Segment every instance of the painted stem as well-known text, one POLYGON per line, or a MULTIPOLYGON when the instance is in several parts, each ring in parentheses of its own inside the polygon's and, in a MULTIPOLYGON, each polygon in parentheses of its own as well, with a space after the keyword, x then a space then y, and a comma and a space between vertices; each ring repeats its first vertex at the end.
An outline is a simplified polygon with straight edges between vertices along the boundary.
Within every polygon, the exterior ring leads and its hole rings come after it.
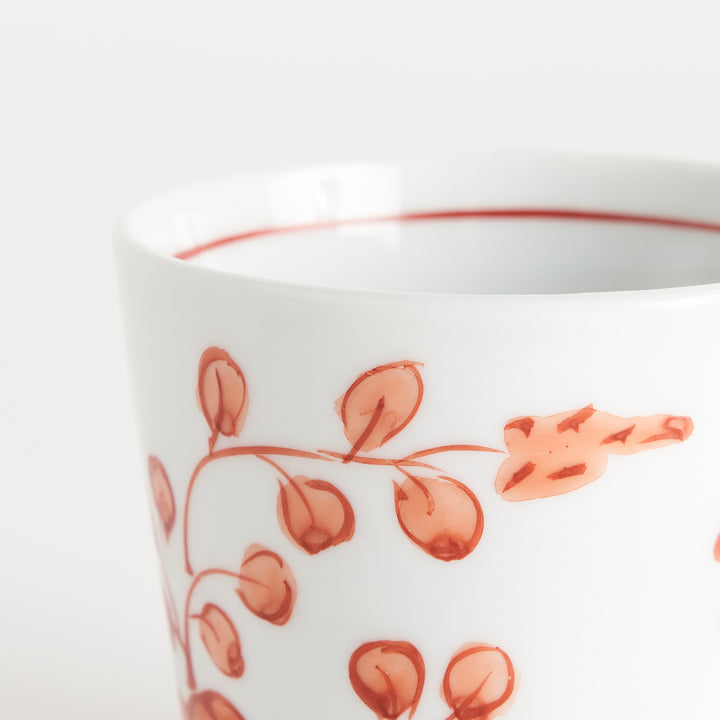
POLYGON ((292 477, 278 464, 266 457, 262 455, 257 455, 258 459, 268 464, 276 470, 286 479, 288 483, 293 483, 294 481, 292 477))
MULTIPOLYGON (((390 467, 392 466, 396 467, 400 466, 405 467, 416 467, 433 470, 440 473, 440 469, 435 466, 425 463, 413 460, 401 459, 396 460, 394 459, 376 458, 358 455, 355 455, 350 462, 355 463, 390 467)), ((319 450, 318 452, 331 458, 342 459, 346 457, 344 454, 325 450, 319 450)))
POLYGON ((459 451, 466 452, 481 452, 504 453, 503 450, 477 445, 458 444, 452 445, 440 446, 416 452, 405 457, 401 460, 410 460, 434 454, 459 451))
POLYGON ((385 404, 385 399, 383 395, 379 400, 367 426, 355 443, 348 454, 343 459, 343 463, 350 463, 365 443, 372 433, 380 420, 382 416, 385 404))
POLYGON ((192 596, 199 583, 204 579, 212 575, 220 575, 230 577, 239 581, 243 577, 238 573, 221 569, 209 569, 201 572, 195 577, 188 591, 186 598, 184 614, 184 635, 185 639, 184 643, 186 660, 186 671, 188 688, 192 691, 196 690, 197 685, 193 669, 189 633, 189 622, 191 618, 189 611, 192 596))
POLYGON ((189 559, 188 520, 191 495, 202 469, 212 461, 223 458, 247 455, 278 455, 330 461, 328 457, 315 453, 302 451, 289 448, 272 446, 247 446, 227 448, 210 452, 200 460, 192 473, 186 494, 183 516, 183 540, 185 568, 188 575, 194 575, 189 559))
MULTIPOLYGON (((355 447, 347 454, 323 450, 316 452, 307 452, 284 447, 268 446, 251 446, 227 448, 210 452, 199 461, 192 474, 186 494, 183 516, 183 539, 185 568, 188 575, 194 575, 189 558, 188 522, 191 495, 202 469, 213 460, 244 455, 253 455, 279 469, 280 468, 262 455, 276 455, 328 461, 340 460, 344 463, 354 462, 364 464, 396 467, 402 471, 402 467, 417 467, 439 472, 439 468, 417 460, 429 455, 447 452, 485 452, 502 453, 502 450, 476 445, 459 444, 434 447, 414 453, 397 460, 363 456, 356 454, 359 447, 355 447)), ((375 415, 380 415, 383 405, 379 402, 375 415)), ((280 469, 284 476, 288 477, 286 473, 280 469)))
MULTIPOLYGON (((316 520, 314 512, 311 505, 305 495, 298 486, 298 484, 293 477, 288 474, 283 468, 273 461, 259 454, 257 458, 268 464, 280 473, 284 477, 287 482, 297 493, 307 510, 312 524, 315 525, 316 520)), ((284 487, 281 480, 278 477, 278 482, 281 492, 284 487)))
POLYGON ((421 481, 406 470, 399 464, 395 464, 395 467, 408 479, 419 488, 425 497, 428 507, 427 515, 429 516, 433 513, 435 505, 434 500, 428 489, 421 481))
POLYGON ((394 714, 397 712, 399 704, 395 688, 387 672, 376 664, 375 668, 382 677, 387 688, 390 699, 389 707, 390 713, 394 714))
POLYGON ((162 541, 154 521, 152 527, 154 537, 159 556, 159 563, 164 600, 170 628, 172 640, 176 640, 185 654, 186 650, 180 630, 174 596, 172 592, 166 567, 167 547, 162 541))
MULTIPOLYGON (((463 702, 458 709, 453 711, 445 720, 454 720, 457 718, 461 718, 465 711, 480 693, 491 676, 492 673, 489 673, 474 691, 463 702)), ((484 715, 477 720, 486 720, 487 716, 484 715)))

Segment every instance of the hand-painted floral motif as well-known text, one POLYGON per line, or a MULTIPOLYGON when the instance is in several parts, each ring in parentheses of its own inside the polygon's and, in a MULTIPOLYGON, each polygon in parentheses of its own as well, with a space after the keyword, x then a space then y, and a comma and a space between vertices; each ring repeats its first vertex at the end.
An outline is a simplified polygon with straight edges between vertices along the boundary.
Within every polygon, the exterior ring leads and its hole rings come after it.
POLYGON ((213 347, 204 352, 199 363, 197 393, 198 402, 212 433, 209 442, 211 452, 219 434, 227 436, 238 436, 243 428, 248 408, 248 401, 245 380, 242 372, 226 351, 213 347))
POLYGON ((230 702, 218 693, 212 690, 208 690, 191 696, 188 702, 183 708, 183 712, 185 720, 245 720, 239 712, 230 702))
MULTIPOLYGON (((349 680, 356 694, 376 715, 379 720, 395 720, 407 712, 407 720, 411 719, 420 702, 425 681, 425 665, 420 651, 408 641, 382 641, 364 643, 352 653, 349 663, 349 680)), ((478 643, 468 643, 455 653, 447 666, 441 688, 441 695, 452 711, 446 720, 489 720, 505 713, 511 706, 516 688, 515 668, 507 653, 495 646, 478 643)))
POLYGON ((378 367, 359 376, 343 396, 336 401, 336 411, 343 423, 345 435, 353 446, 344 461, 349 462, 358 451, 369 451, 379 448, 405 428, 418 411, 423 395, 423 383, 418 369, 419 363, 397 362, 378 367))
POLYGON ((349 662, 349 675, 352 686, 358 696, 380 719, 395 720, 407 711, 409 720, 414 714, 421 696, 425 679, 425 667, 421 654, 412 644, 402 641, 379 641, 364 644, 353 653, 349 662))
POLYGON ((237 678, 242 676, 244 669, 244 662, 242 657, 239 637, 234 625, 228 616, 218 606, 211 604, 206 604, 199 615, 191 616, 199 621, 201 638, 210 656, 218 669, 224 674, 230 677, 237 678))
POLYGON ((160 521, 164 530, 166 538, 169 537, 175 522, 175 504, 173 492, 165 469, 163 465, 157 457, 151 455, 148 459, 149 472, 152 495, 158 515, 160 521))
POLYGON ((358 376, 345 393, 336 401, 335 408, 352 448, 344 452, 321 450, 316 452, 269 445, 216 448, 217 435, 238 435, 244 426, 247 412, 247 386, 241 369, 224 349, 210 348, 202 354, 199 367, 198 394, 200 406, 211 429, 210 451, 197 465, 189 483, 184 506, 183 537, 187 573, 193 575, 189 552, 189 516, 192 492, 204 467, 216 459, 247 455, 254 456, 274 469, 280 487, 277 508, 278 524, 292 543, 309 554, 314 555, 352 540, 355 528, 355 514, 348 498, 337 486, 324 479, 292 475, 279 463, 282 458, 303 458, 326 462, 352 463, 391 468, 405 478, 394 484, 396 512, 401 529, 417 546, 433 557, 446 561, 461 559, 474 549, 483 533, 483 514, 479 502, 468 486, 443 474, 442 470, 426 461, 428 456, 449 452, 500 452, 481 445, 463 444, 434 447, 395 459, 366 454, 383 446, 407 426, 419 410, 425 390, 420 373, 421 363, 404 361, 381 365, 358 376), (416 495, 419 488, 423 489, 425 510, 418 516, 416 495))
POLYGON ((295 579, 290 569, 279 555, 258 544, 254 544, 247 548, 243 559, 239 576, 239 586, 236 592, 244 604, 254 615, 275 625, 285 625, 291 617, 297 592, 295 579))
POLYGON ((512 702, 515 688, 515 671, 509 656, 501 649, 490 645, 471 643, 461 648, 452 658, 448 666, 443 680, 442 689, 443 698, 453 711, 451 717, 460 720, 489 720, 506 712, 512 702))
MULTIPOLYGON (((402 534, 430 557, 447 562, 458 561, 472 553, 483 536, 485 516, 473 489, 428 460, 434 455, 460 452, 503 453, 485 445, 459 444, 432 447, 400 457, 386 457, 377 452, 408 426, 421 408, 424 391, 420 362, 404 361, 386 363, 359 375, 334 405, 350 449, 312 451, 272 445, 233 445, 218 447, 220 439, 240 436, 248 416, 248 391, 244 373, 227 351, 213 346, 202 353, 198 367, 197 402, 209 428, 208 451, 197 464, 188 482, 182 513, 182 543, 186 572, 190 579, 182 614, 178 613, 167 575, 164 580, 164 593, 173 644, 184 656, 190 697, 183 706, 186 720, 244 720, 234 705, 212 689, 197 692, 192 646, 202 643, 215 669, 227 677, 240 679, 246 668, 234 609, 208 602, 193 611, 194 592, 207 577, 230 578, 242 606, 269 625, 283 626, 291 620, 298 590, 294 574, 279 553, 256 543, 246 548, 238 569, 208 568, 196 573, 190 560, 191 497, 204 468, 219 458, 251 456, 273 471, 268 480, 279 483, 275 520, 293 547, 315 556, 353 540, 356 517, 349 498, 336 483, 342 482, 341 466, 351 463, 365 466, 370 476, 378 468, 392 473, 396 517, 402 534), (286 469, 296 458, 335 468, 332 484, 321 471, 309 477, 286 469)), ((521 501, 569 493, 599 478, 605 471, 610 454, 629 454, 685 441, 694 430, 691 418, 673 415, 623 418, 588 407, 545 417, 524 415, 505 424, 506 456, 495 479, 495 490, 504 500, 521 501)), ((364 644, 352 654, 349 666, 350 681, 358 697, 382 720, 395 720, 406 713, 409 720, 418 708, 425 681, 425 667, 421 653, 405 641, 379 641, 364 644)), ((475 643, 462 647, 450 661, 442 685, 442 695, 452 711, 447 720, 489 720, 507 712, 515 693, 515 671, 508 655, 497 647, 475 643)), ((175 494, 162 461, 151 455, 148 462, 151 489, 159 526, 170 544, 176 516, 175 494)), ((715 557, 720 563, 720 538, 715 546, 715 557)))
POLYGON ((505 442, 510 455, 501 467, 495 483, 495 490, 506 500, 521 501, 563 494, 577 489, 599 478, 605 471, 610 453, 622 455, 631 454, 684 441, 692 434, 694 426, 690 417, 666 415, 624 418, 595 410, 591 404, 580 410, 544 417, 523 417, 512 420, 505 427, 505 442))
POLYGON ((435 478, 409 474, 401 485, 395 483, 395 504, 398 521, 402 529, 409 538, 431 556, 444 561, 459 560, 473 551, 482 536, 484 521, 482 509, 476 497, 468 487, 452 478, 441 476, 435 478))
POLYGON ((240 600, 253 615, 274 625, 284 625, 290 620, 294 606, 297 589, 295 578, 287 563, 276 553, 258 544, 254 544, 246 548, 239 572, 220 568, 208 568, 194 575, 185 598, 183 618, 181 623, 173 601, 168 578, 164 576, 165 597, 171 634, 174 643, 183 653, 185 661, 187 685, 190 690, 196 690, 197 684, 193 661, 193 637, 191 633, 191 620, 197 621, 200 637, 215 667, 223 674, 233 678, 240 678, 246 669, 242 654, 240 637, 236 625, 226 610, 213 603, 206 603, 198 613, 192 613, 194 595, 199 585, 209 578, 229 578, 237 584, 235 590, 240 600))
POLYGON ((299 476, 289 479, 287 484, 282 486, 279 492, 277 513, 281 529, 292 542, 309 554, 313 555, 351 539, 354 533, 355 521, 353 509, 345 496, 338 488, 326 481, 299 476))

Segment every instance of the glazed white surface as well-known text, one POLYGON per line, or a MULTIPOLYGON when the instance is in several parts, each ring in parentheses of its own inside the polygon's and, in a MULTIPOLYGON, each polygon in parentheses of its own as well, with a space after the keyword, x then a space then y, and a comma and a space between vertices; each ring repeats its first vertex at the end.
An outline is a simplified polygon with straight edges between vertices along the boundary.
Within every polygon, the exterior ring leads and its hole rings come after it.
MULTIPOLYGON (((391 481, 396 475, 385 468, 352 468, 294 459, 282 463, 290 472, 330 480, 343 490, 356 510, 355 539, 310 558, 291 546, 276 525, 274 475, 249 458, 225 459, 208 467, 194 494, 190 517, 191 551, 198 567, 236 567, 246 546, 257 541, 282 554, 298 578, 298 601, 292 621, 274 629, 237 613, 248 670, 239 681, 220 678, 198 643, 194 653, 200 686, 222 691, 248 718, 280 718, 294 711, 361 720, 372 714, 355 696, 347 678, 347 658, 360 643, 382 639, 412 641, 426 658, 427 686, 415 717, 430 720, 448 712, 437 691, 451 654, 469 640, 501 646, 517 667, 519 689, 508 720, 634 718, 648 713, 659 720, 712 717, 720 711, 714 680, 720 670, 718 645, 720 573, 711 555, 717 533, 720 489, 711 471, 718 425, 712 398, 718 389, 713 379, 720 352, 706 340, 720 313, 717 287, 546 297, 378 294, 266 283, 160 258, 139 239, 120 236, 118 244, 144 450, 163 459, 180 507, 191 470, 206 451, 207 426, 195 403, 198 358, 206 346, 219 345, 241 366, 249 388, 250 410, 239 444, 288 446, 303 450, 347 447, 332 403, 362 371, 403 358, 422 362, 426 395, 415 419, 378 454, 397 458, 425 447, 467 442, 503 448, 503 427, 511 418, 594 407, 625 417, 663 413, 691 416, 697 430, 683 443, 626 457, 611 456, 605 475, 587 487, 556 497, 517 503, 503 502, 491 487, 501 460, 489 454, 437 456, 434 462, 475 491, 485 512, 485 533, 476 550, 463 560, 444 565, 424 554, 401 534, 394 516, 391 481), (284 692, 269 692, 278 681, 284 692)), ((172 585, 180 603, 190 579, 183 572, 180 529, 170 538, 169 561, 172 585)), ((203 596, 233 604, 225 583, 208 581, 203 596)), ((141 209, 124 227, 139 230, 152 214, 141 209)))
POLYGON ((360 223, 331 229, 291 232, 239 242, 201 254, 193 262, 210 268, 231 270, 268 279, 327 286, 392 291, 474 294, 556 293, 642 289, 709 283, 720 281, 720 259, 716 233, 664 227, 634 227, 623 224, 577 220, 458 219, 407 222, 360 223))

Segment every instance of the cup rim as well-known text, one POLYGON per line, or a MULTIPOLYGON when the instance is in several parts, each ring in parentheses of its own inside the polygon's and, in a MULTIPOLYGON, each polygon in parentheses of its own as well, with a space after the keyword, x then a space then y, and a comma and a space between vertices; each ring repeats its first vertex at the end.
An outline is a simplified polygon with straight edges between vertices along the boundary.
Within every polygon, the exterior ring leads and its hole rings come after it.
POLYGON ((524 212, 528 216, 630 223, 703 230, 720 233, 720 211, 716 218, 677 217, 651 213, 575 210, 568 208, 502 208, 452 209, 375 217, 361 217, 302 225, 258 227, 215 239, 174 254, 162 251, 141 239, 136 228, 143 218, 157 214, 160 209, 178 198, 237 183, 260 186, 264 183, 300 172, 342 173, 358 168, 402 167, 405 163, 444 161, 529 158, 539 162, 562 164, 581 162, 608 166, 652 170, 662 175, 679 174, 707 175, 720 185, 720 164, 658 156, 614 153, 502 149, 470 152, 416 153, 400 156, 385 156, 364 162, 301 163, 283 165, 261 171, 236 173, 212 178, 153 195, 122 213, 116 222, 113 235, 115 257, 129 256, 194 283, 211 282, 233 283, 249 289, 299 297, 321 296, 331 301, 373 301, 419 304, 465 303, 504 304, 529 300, 542 303, 624 304, 645 306, 707 303, 720 300, 720 282, 643 289, 597 290, 575 292, 523 293, 465 293, 347 287, 265 277, 188 262, 191 257, 217 246, 236 240, 308 229, 334 227, 346 224, 417 219, 413 216, 467 216, 512 217, 524 212))

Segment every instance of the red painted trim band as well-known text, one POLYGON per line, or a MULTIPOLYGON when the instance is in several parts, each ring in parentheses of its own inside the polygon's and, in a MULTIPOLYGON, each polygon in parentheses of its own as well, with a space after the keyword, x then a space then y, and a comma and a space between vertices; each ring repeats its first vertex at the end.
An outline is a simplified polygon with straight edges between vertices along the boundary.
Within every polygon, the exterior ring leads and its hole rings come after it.
POLYGON ((464 219, 532 219, 579 220, 599 222, 636 224, 715 232, 720 233, 720 223, 703 222, 671 217, 654 216, 596 211, 581 211, 565 209, 530 208, 510 208, 506 209, 475 209, 420 212, 395 215, 329 221, 291 226, 280 226, 253 230, 207 242, 179 252, 173 256, 179 259, 187 260, 213 249, 244 240, 276 234, 330 228, 348 225, 369 223, 464 219))

